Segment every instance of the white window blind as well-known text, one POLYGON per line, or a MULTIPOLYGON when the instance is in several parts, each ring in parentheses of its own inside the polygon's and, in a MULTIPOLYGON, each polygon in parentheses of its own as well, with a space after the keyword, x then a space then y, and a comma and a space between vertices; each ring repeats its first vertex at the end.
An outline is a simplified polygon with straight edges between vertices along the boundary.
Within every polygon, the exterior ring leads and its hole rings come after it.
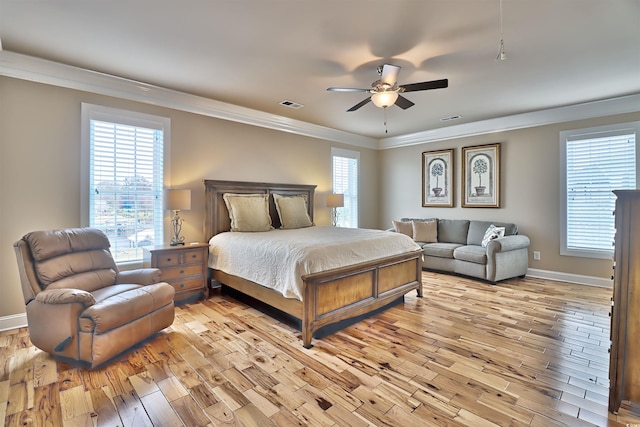
POLYGON ((619 189, 636 189, 636 134, 634 128, 618 129, 608 128, 592 129, 588 132, 580 131, 564 132, 560 135, 565 155, 565 183, 564 187, 565 207, 565 228, 561 248, 561 252, 565 255, 605 258, 610 257, 613 251, 612 244, 615 232, 614 218, 615 196, 611 191, 619 189))
POLYGON ((163 235, 164 143, 164 126, 159 123, 134 120, 124 112, 125 116, 121 120, 116 116, 106 117, 110 120, 88 118, 89 137, 89 181, 88 185, 89 215, 88 225, 103 230, 111 242, 111 251, 116 262, 127 262, 143 260, 142 246, 162 243, 163 235))
POLYGON ((337 226, 356 228, 358 227, 358 184, 359 152, 334 148, 332 149, 333 169, 333 192, 337 194, 344 194, 344 207, 337 209, 337 226))

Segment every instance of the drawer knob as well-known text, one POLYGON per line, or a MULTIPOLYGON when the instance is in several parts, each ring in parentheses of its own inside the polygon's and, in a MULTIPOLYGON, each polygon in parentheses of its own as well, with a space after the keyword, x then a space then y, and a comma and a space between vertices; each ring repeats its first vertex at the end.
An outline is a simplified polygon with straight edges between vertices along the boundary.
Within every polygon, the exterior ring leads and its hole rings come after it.
POLYGON ((184 288, 184 283, 181 283, 180 286, 180 288, 184 288))
POLYGON ((169 258, 166 259, 167 262, 170 262, 171 260, 170 256, 169 258))
POLYGON ((192 254, 192 258, 195 259, 196 258, 196 254, 192 254))
POLYGON ((180 274, 184 274, 184 270, 180 270, 180 274))

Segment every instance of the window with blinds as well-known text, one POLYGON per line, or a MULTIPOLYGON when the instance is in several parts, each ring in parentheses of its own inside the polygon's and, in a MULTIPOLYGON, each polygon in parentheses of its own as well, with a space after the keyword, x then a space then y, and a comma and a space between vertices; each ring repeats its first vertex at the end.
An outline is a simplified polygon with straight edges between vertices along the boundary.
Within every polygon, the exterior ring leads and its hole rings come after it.
POLYGON ((356 228, 358 227, 358 186, 359 152, 356 151, 332 148, 333 176, 333 193, 340 194, 344 194, 344 207, 337 209, 337 226, 356 228))
POLYGON ((142 248, 147 245, 161 244, 163 239, 164 141, 164 136, 167 129, 167 119, 141 116, 123 111, 105 113, 95 109, 88 114, 88 200, 88 225, 103 230, 111 242, 111 251, 116 262, 129 262, 142 260, 143 256, 142 248))
POLYGON ((582 130, 562 132, 561 137, 564 171, 561 175, 564 179, 563 186, 563 224, 561 248, 561 254, 566 255, 600 258, 608 258, 612 256, 615 230, 613 211, 615 207, 615 196, 613 190, 636 189, 636 127, 626 125, 601 127, 582 130))

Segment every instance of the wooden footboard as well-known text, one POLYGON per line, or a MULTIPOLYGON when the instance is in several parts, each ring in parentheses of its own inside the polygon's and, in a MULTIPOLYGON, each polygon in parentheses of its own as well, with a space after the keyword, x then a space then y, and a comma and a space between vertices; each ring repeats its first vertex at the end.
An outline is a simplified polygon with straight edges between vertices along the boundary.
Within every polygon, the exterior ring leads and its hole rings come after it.
POLYGON ((341 268, 303 276, 304 289, 302 302, 294 299, 284 298, 280 293, 244 279, 211 269, 212 278, 228 286, 295 317, 300 319, 303 345, 306 349, 311 347, 313 333, 324 326, 371 312, 382 307, 410 291, 415 289, 420 297, 422 296, 421 275, 421 252, 413 252, 341 268))

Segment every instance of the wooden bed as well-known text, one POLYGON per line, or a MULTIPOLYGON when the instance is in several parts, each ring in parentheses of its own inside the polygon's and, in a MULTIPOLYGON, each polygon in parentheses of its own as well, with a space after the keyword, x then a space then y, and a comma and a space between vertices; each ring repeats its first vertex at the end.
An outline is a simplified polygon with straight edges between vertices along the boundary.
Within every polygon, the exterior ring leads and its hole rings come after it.
MULTIPOLYGON (((308 275, 302 277, 304 287, 302 301, 285 297, 278 292, 240 277, 227 274, 218 270, 210 269, 210 278, 301 320, 302 339, 304 348, 311 348, 312 334, 322 327, 343 320, 366 314, 385 306, 410 291, 416 290, 418 296, 422 297, 421 274, 421 252, 413 252, 308 275)), ((274 184, 268 183, 205 180, 205 210, 204 233, 207 241, 216 234, 230 230, 230 219, 223 197, 224 193, 254 194, 305 195, 310 218, 313 218, 315 185, 274 184)), ((273 224, 276 229, 280 226, 279 218, 272 197, 270 197, 270 211, 273 224)))

